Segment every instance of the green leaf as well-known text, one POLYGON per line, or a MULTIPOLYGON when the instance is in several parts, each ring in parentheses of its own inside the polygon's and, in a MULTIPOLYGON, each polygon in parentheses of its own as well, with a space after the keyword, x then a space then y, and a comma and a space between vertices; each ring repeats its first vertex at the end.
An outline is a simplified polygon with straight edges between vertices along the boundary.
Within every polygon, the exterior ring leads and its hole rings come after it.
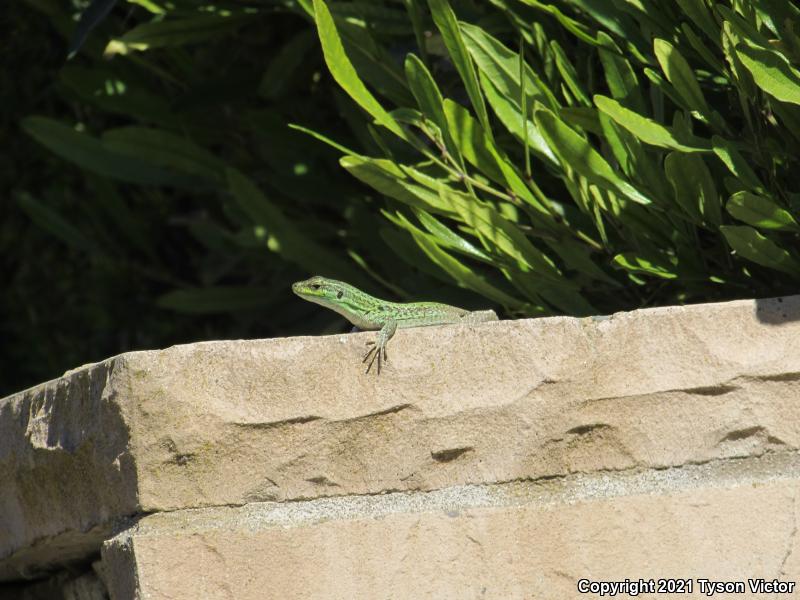
POLYGON ((339 164, 358 179, 385 195, 395 199, 411 207, 437 213, 446 216, 454 216, 455 212, 447 203, 443 203, 438 193, 427 186, 421 185, 411 180, 406 172, 393 162, 385 159, 374 159, 355 155, 342 157, 339 164))
POLYGON ((562 48, 554 39, 549 44, 555 60, 556 67, 564 83, 569 90, 572 96, 583 106, 591 106, 591 101, 586 93, 575 69, 562 48))
POLYGON ((706 45, 694 31, 688 23, 683 23, 681 29, 693 49, 702 57, 715 73, 723 73, 725 68, 722 62, 706 45))
POLYGON ((424 227, 430 233, 436 237, 438 243, 450 249, 458 252, 467 256, 493 265, 492 258, 474 245, 448 228, 427 212, 417 209, 413 212, 424 227))
POLYGON ((152 128, 131 126, 105 131, 102 137, 104 146, 117 153, 133 157, 146 157, 146 161, 160 167, 220 183, 224 181, 225 164, 205 149, 182 137, 166 131, 152 128))
POLYGON ((599 111, 593 107, 562 107, 557 112, 559 118, 570 125, 573 129, 580 130, 600 136, 605 135, 599 117, 599 111))
POLYGON ((481 73, 480 81, 490 105, 504 126, 517 138, 527 144, 532 151, 541 159, 555 165, 557 161, 555 156, 539 130, 529 119, 523 119, 517 103, 506 97, 499 92, 490 78, 481 73))
POLYGON ((606 82, 613 97, 636 112, 642 114, 646 112, 646 107, 639 82, 632 67, 612 38, 601 30, 597 36, 599 44, 599 55, 604 71, 606 82))
MULTIPOLYGON (((642 33, 640 26, 632 19, 622 11, 617 8, 614 3, 607 0, 571 0, 570 4, 580 10, 588 17, 593 19, 609 32, 626 42, 629 51, 637 61, 647 62, 643 55, 649 52, 649 45, 642 33)), ((598 43, 602 45, 601 31, 598 31, 598 43)))
POLYGON ((485 134, 479 124, 465 108, 447 98, 444 105, 447 121, 447 128, 457 136, 456 142, 467 161, 477 167, 482 174, 503 186, 508 188, 515 194, 537 210, 542 215, 547 215, 547 221, 551 221, 551 211, 538 199, 532 194, 530 189, 510 161, 494 144, 485 134))
POLYGON ((656 262, 652 259, 645 258, 632 252, 615 255, 613 259, 615 266, 630 272, 639 273, 650 275, 664 279, 676 279, 678 276, 673 265, 656 262))
POLYGON ((195 314, 232 313, 241 311, 265 309, 273 305, 277 291, 274 287, 256 286, 213 286, 202 288, 192 288, 175 290, 161 296, 157 300, 157 305, 180 313, 195 314))
POLYGON ((72 128, 57 121, 43 117, 28 117, 22 120, 22 128, 37 141, 62 158, 86 170, 99 175, 131 183, 150 185, 173 185, 192 189, 197 187, 199 179, 174 173, 135 157, 122 155, 90 135, 79 132, 72 128))
MULTIPOLYGON (((521 97, 521 82, 519 64, 519 55, 511 50, 479 27, 462 22, 460 26, 464 36, 464 43, 482 75, 490 80, 499 93, 513 102, 518 111, 522 110, 518 102, 521 97)), ((523 66, 525 90, 528 99, 526 104, 531 105, 533 100, 539 101, 549 107, 554 108, 558 106, 554 95, 531 67, 526 64, 523 66)))
POLYGON ((461 34, 458 22, 448 0, 429 0, 429 5, 434 22, 439 30, 450 57, 464 84, 471 103, 479 121, 487 134, 491 137, 491 130, 485 103, 478 82, 475 70, 461 34))
POLYGON ((407 134, 403 129, 380 104, 364 85, 346 54, 331 14, 323 0, 314 0, 315 18, 326 63, 335 80, 350 97, 365 110, 374 117, 376 121, 403 139, 407 139, 407 134))
POLYGON ((705 37, 717 45, 721 49, 720 34, 720 29, 714 18, 709 10, 705 0, 676 0, 676 4, 680 7, 687 16, 689 21, 695 24, 705 33, 705 37))
POLYGON ((760 180, 749 164, 740 153, 733 143, 718 136, 712 136, 713 151, 728 168, 739 180, 741 184, 751 190, 760 191, 764 190, 764 187, 760 180))
POLYGON ((601 129, 601 139, 604 138, 620 167, 629 180, 641 184, 659 197, 666 197, 669 192, 659 165, 660 157, 654 158, 652 152, 648 152, 640 140, 630 132, 619 125, 604 113, 598 112, 598 119, 601 129))
POLYGON ((130 30, 118 38, 110 41, 106 49, 106 54, 110 56, 116 54, 128 54, 131 50, 140 51, 163 47, 173 47, 201 42, 216 37, 228 35, 247 21, 251 21, 254 17, 248 14, 241 14, 226 16, 215 14, 200 14, 178 19, 165 19, 142 24, 130 30))
POLYGON ((783 56, 773 51, 754 47, 744 44, 738 44, 735 49, 739 59, 752 76, 756 84, 763 90, 772 96, 782 101, 800 105, 800 72, 793 68, 783 56))
POLYGON ((33 222, 65 243, 69 246, 89 252, 97 250, 97 246, 78 229, 71 224, 55 211, 32 197, 29 193, 24 192, 17 195, 17 201, 22 209, 26 212, 33 222))
POLYGON ((163 6, 158 3, 161 0, 128 0, 129 3, 134 4, 140 6, 155 15, 161 15, 167 12, 163 6))
POLYGON ((488 248, 496 249, 512 259, 519 270, 523 272, 534 272, 542 278, 571 287, 568 281, 564 280, 550 257, 534 246, 521 230, 514 224, 503 217, 493 206, 442 185, 439 190, 442 201, 452 207, 464 223, 470 226, 481 239, 485 241, 488 248))
POLYGON ((445 121, 445 130, 451 131, 456 138, 455 142, 466 160, 471 164, 477 167, 482 174, 498 183, 505 184, 506 182, 500 163, 501 159, 496 148, 488 139, 479 123, 472 117, 467 109, 449 99, 444 101, 445 121))
POLYGON ((339 8, 347 3, 334 2, 332 6, 336 16, 335 21, 347 56, 360 78, 366 85, 397 106, 409 106, 413 101, 413 96, 409 93, 402 70, 396 59, 383 44, 379 44, 371 30, 346 16, 340 16, 339 8))
POLYGON ((549 110, 539 107, 534 111, 534 120, 548 144, 557 155, 562 165, 566 168, 572 169, 590 182, 601 187, 615 192, 635 202, 642 204, 650 204, 651 200, 637 190, 631 185, 618 176, 609 164, 587 141, 559 119, 549 110))
POLYGON ((433 120, 444 132, 446 128, 446 121, 443 108, 443 98, 432 76, 423 62, 415 54, 407 54, 405 62, 405 72, 408 83, 422 113, 433 120))
POLYGON ((585 25, 566 15, 555 6, 542 3, 537 0, 522 0, 523 3, 551 15, 566 29, 571 33, 586 43, 592 45, 597 45, 597 41, 591 36, 590 31, 585 25))
POLYGON ((521 310, 527 305, 492 285, 481 276, 465 265, 441 248, 435 237, 420 230, 399 213, 392 215, 384 211, 385 215, 397 225, 409 231, 418 245, 431 261, 453 278, 459 285, 472 290, 510 309, 521 310))
POLYGON ((333 140, 321 133, 312 130, 297 124, 289 123, 288 128, 299 131, 317 139, 330 146, 338 150, 344 154, 356 154, 355 152, 348 148, 333 140))
POLYGON ((423 0, 403 0, 409 19, 412 23, 417 44, 417 48, 424 63, 428 63, 429 59, 426 44, 426 35, 422 4, 423 0))
POLYGON ((576 270, 592 279, 598 280, 614 287, 620 287, 620 284, 606 273, 592 260, 589 248, 584 244, 565 238, 551 241, 543 240, 564 262, 567 268, 576 270))
POLYGON ((423 114, 430 118, 438 127, 443 138, 442 142, 459 163, 461 162, 461 155, 457 144, 453 141, 450 129, 448 128, 443 105, 443 98, 432 76, 423 62, 415 54, 407 54, 405 64, 406 78, 413 94, 423 114))
POLYGON ((610 98, 600 95, 594 95, 594 102, 599 109, 621 126, 629 131, 644 142, 654 146, 687 152, 711 152, 711 144, 707 141, 699 138, 679 139, 673 131, 657 122, 642 116, 624 107, 618 102, 610 98))
POLYGON ((777 205, 774 201, 766 197, 758 195, 745 191, 732 194, 726 206, 726 210, 735 218, 750 225, 763 229, 791 231, 800 231, 797 223, 790 213, 777 205))
POLYGON ((719 228, 729 244, 738 255, 757 264, 794 275, 800 274, 800 264, 785 250, 781 248, 770 239, 764 236, 755 229, 748 226, 734 226, 724 225, 719 228))
POLYGON ((702 115, 708 115, 710 111, 693 71, 686 60, 676 48, 666 40, 656 39, 654 43, 654 51, 664 74, 684 101, 684 107, 690 110, 698 111, 702 115))
POLYGON ((664 168, 668 179, 672 187, 676 202, 696 224, 706 223, 717 227, 721 222, 721 214, 719 197, 711 174, 702 157, 696 154, 686 154, 678 152, 672 152, 665 159, 664 168))

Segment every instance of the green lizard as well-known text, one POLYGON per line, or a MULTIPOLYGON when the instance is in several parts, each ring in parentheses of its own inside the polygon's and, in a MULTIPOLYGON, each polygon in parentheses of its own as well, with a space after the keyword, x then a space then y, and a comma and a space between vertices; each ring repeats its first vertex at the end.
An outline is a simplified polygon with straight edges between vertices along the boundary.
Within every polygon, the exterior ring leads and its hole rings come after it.
POLYGON ((398 328, 403 328, 462 323, 469 324, 499 320, 493 310, 471 311, 444 304, 431 302, 397 303, 379 299, 369 295, 348 284, 318 276, 291 285, 293 292, 304 299, 321 305, 335 311, 344 317, 360 330, 379 330, 377 341, 366 343, 371 347, 364 356, 362 363, 370 360, 366 370, 368 374, 377 357, 377 372, 380 373, 382 361, 387 362, 386 346, 398 328))

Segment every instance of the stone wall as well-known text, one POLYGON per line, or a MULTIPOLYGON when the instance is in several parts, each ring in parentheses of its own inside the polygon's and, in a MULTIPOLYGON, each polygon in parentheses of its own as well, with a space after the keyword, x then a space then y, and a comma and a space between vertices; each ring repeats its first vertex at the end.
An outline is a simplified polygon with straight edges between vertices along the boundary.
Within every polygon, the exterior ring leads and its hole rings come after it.
POLYGON ((643 310, 587 319, 553 318, 403 330, 389 343, 389 363, 380 375, 363 373, 360 357, 374 333, 248 341, 208 342, 122 355, 69 372, 58 379, 0 400, 0 583, 0 598, 128 599, 399 598, 596 598, 603 583, 678 578, 699 598, 704 580, 748 583, 748 579, 795 581, 800 577, 800 557, 795 553, 800 433, 800 297, 643 310))

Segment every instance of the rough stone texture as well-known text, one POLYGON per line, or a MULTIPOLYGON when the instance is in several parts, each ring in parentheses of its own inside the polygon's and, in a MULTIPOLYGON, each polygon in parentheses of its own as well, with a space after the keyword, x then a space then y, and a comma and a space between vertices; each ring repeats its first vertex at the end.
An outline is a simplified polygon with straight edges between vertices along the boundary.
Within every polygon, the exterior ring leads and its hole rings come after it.
MULTIPOLYGON (((654 309, 588 319, 555 318, 403 330, 389 344, 390 363, 380 376, 364 375, 360 357, 371 334, 199 343, 155 351, 129 353, 67 373, 62 377, 0 401, 0 581, 32 577, 46 569, 90 557, 127 519, 161 511, 414 490, 421 491, 523 480, 542 480, 602 472, 636 472, 765 455, 794 455, 800 441, 800 297, 654 309)), ((682 493, 676 488, 651 507, 656 521, 666 523, 667 504, 682 493)), ((131 534, 127 557, 138 564, 141 555, 131 534)), ((582 505, 587 512, 602 505, 611 513, 616 499, 582 505)), ((358 528, 357 519, 324 528, 358 528)), ((506 509, 478 507, 479 515, 492 515, 506 509)), ((125 551, 119 550, 108 559, 124 565, 125 551)), ((538 516, 530 523, 531 536, 539 535, 538 516)), ((298 529, 322 543, 309 525, 298 529)), ((747 493, 733 482, 730 496, 747 493)), ((130 591, 138 585, 134 577, 130 570, 130 591)), ((721 510, 716 519, 735 518, 721 510)), ((657 502, 645 495, 635 502, 657 502)))
MULTIPOLYGON (((356 500, 359 510, 344 515, 339 511, 348 501, 321 506, 261 505, 164 513, 144 518, 137 527, 106 543, 104 557, 112 572, 111 580, 129 583, 133 572, 139 584, 135 598, 182 600, 406 598, 487 598, 491 599, 576 598, 578 580, 612 581, 672 577, 736 581, 759 577, 795 582, 800 574, 800 558, 797 552, 797 480, 782 478, 760 464, 751 469, 765 478, 757 482, 748 476, 733 485, 722 464, 649 482, 650 494, 640 493, 648 474, 625 475, 622 485, 604 485, 602 481, 563 481, 536 491, 534 483, 515 485, 517 498, 502 486, 485 486, 480 495, 469 489, 453 495, 430 493, 395 494, 356 500), (698 485, 692 475, 706 478, 706 486, 698 485), (414 512, 397 512, 398 504, 414 512), (540 501, 528 502, 530 494, 540 501), (564 502, 570 495, 580 499, 564 502)), ((796 452, 771 467, 790 466, 795 479, 800 465, 796 452)), ((112 598, 131 598, 130 590, 111 587, 112 598)), ((694 597, 702 597, 696 584, 694 597)))

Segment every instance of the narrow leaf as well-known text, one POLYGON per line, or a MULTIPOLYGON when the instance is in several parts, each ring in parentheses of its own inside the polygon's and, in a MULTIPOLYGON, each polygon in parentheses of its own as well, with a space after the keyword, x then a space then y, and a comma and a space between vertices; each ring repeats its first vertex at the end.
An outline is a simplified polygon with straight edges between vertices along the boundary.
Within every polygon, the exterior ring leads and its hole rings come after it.
POLYGON ((687 109, 699 111, 701 115, 707 115, 710 111, 693 71, 678 49, 664 39, 655 39, 654 44, 654 51, 664 74, 684 101, 687 109))
POLYGON ((442 95, 432 76, 423 62, 415 54, 408 54, 405 63, 406 78, 421 111, 437 125, 443 137, 442 141, 450 153, 460 162, 460 152, 458 146, 454 142, 445 116, 442 95))
POLYGON ((750 73, 758 86, 772 96, 782 101, 800 105, 800 73, 795 69, 779 54, 773 51, 754 47, 744 44, 736 45, 736 54, 741 62, 750 73))
POLYGON ((632 67, 612 38, 601 30, 597 37, 600 44, 599 53, 606 81, 612 96, 622 104, 643 115, 646 109, 639 82, 632 67))
POLYGON ((144 127, 130 126, 106 131, 102 137, 104 146, 115 152, 133 157, 147 157, 147 162, 169 169, 217 182, 223 182, 225 165, 211 153, 185 138, 163 130, 144 127))
POLYGON ((516 137, 526 143, 537 156, 547 162, 556 164, 556 158, 552 151, 539 130, 529 119, 523 119, 522 115, 516 102, 501 94, 489 77, 481 73, 480 81, 488 102, 504 126, 516 137))
POLYGON ((686 152, 711 152, 711 144, 707 141, 699 138, 679 139, 673 131, 657 122, 642 116, 626 108, 613 99, 599 95, 594 95, 594 101, 597 107, 621 126, 629 131, 644 142, 656 146, 686 152))
POLYGON ((453 278, 459 285, 472 290, 508 308, 519 310, 524 308, 524 303, 490 284, 482 277, 441 248, 435 237, 420 230, 398 213, 394 216, 384 213, 397 225, 409 231, 418 245, 431 261, 453 278))
POLYGON ((47 231, 65 243, 69 246, 89 252, 96 250, 96 245, 77 228, 67 221, 57 212, 34 198, 27 193, 21 193, 17 198, 19 205, 38 226, 47 231))
POLYGON ((733 143, 718 136, 712 136, 713 151, 728 168, 739 180, 741 184, 751 190, 760 191, 765 188, 758 177, 749 164, 737 149, 733 143))
POLYGON ((639 204, 650 204, 651 200, 637 190, 618 175, 609 164, 587 141, 559 119, 550 111, 540 107, 534 113, 534 120, 548 144, 556 154, 564 167, 572 169, 592 183, 601 187, 618 193, 639 204))
POLYGON ((475 259, 492 264, 492 258, 474 245, 448 228, 427 212, 420 210, 413 210, 416 216, 428 232, 435 236, 438 242, 450 249, 475 259))
POLYGON ((630 272, 646 274, 664 279, 675 279, 679 276, 675 271, 674 266, 667 264, 654 262, 652 259, 645 258, 634 253, 624 253, 614 256, 613 261, 616 266, 630 272))
POLYGON ((735 218, 750 225, 763 229, 791 231, 800 231, 797 223, 790 213, 777 205, 774 201, 766 197, 758 195, 745 191, 732 194, 726 206, 726 210, 735 218))
POLYGON ((785 272, 794 275, 800 274, 800 264, 785 250, 781 248, 770 239, 764 236, 755 229, 748 226, 736 226, 724 225, 719 228, 729 244, 739 256, 763 266, 785 272))
POLYGON ((315 18, 326 64, 334 78, 350 97, 372 116, 382 125, 403 139, 407 139, 407 134, 403 129, 380 104, 361 81, 352 63, 345 53, 343 45, 330 12, 324 0, 314 0, 315 18))
POLYGON ((491 130, 488 115, 472 61, 464 43, 457 20, 448 0, 428 0, 434 22, 442 35, 442 39, 459 74, 464 84, 471 103, 482 126, 488 135, 491 136, 491 130))
POLYGON ((506 219, 491 205, 478 201, 474 198, 441 185, 439 192, 443 202, 449 204, 462 220, 473 229, 478 236, 485 240, 490 248, 495 248, 512 259, 520 271, 527 272, 533 271, 542 277, 558 283, 566 283, 550 257, 534 246, 521 230, 514 224, 506 219))
POLYGON ((87 134, 79 132, 72 128, 57 121, 43 117, 28 117, 22 120, 22 128, 37 141, 62 158, 82 168, 99 175, 131 183, 144 184, 174 185, 179 187, 196 188, 198 184, 198 178, 173 173, 165 169, 147 162, 143 159, 131 156, 126 156, 114 151, 99 140, 87 134))
POLYGON ((697 154, 688 154, 677 152, 671 152, 665 159, 664 168, 668 179, 672 187, 676 203, 681 206, 694 223, 699 224, 705 223, 717 227, 721 222, 720 200, 711 174, 702 157, 697 154))

